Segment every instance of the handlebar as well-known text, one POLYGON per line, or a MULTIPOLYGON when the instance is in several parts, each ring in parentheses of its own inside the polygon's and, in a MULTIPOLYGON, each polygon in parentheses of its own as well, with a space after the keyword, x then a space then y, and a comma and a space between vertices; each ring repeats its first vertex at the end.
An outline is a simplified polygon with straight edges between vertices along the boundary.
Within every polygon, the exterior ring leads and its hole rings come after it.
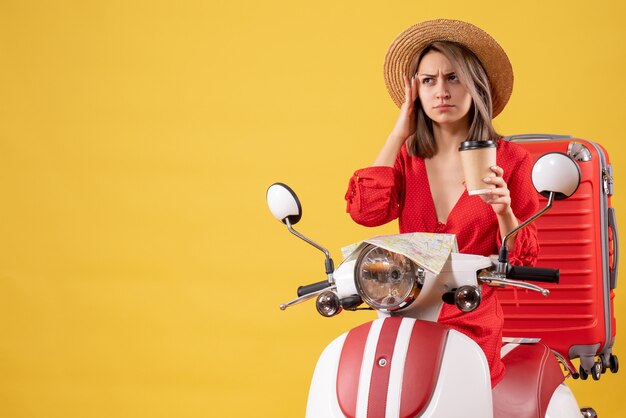
POLYGON ((298 298, 308 294, 314 293, 327 288, 331 286, 331 283, 327 280, 326 280, 315 283, 298 287, 297 292, 298 298))
POLYGON ((509 265, 506 276, 509 279, 524 280, 537 282, 554 283, 558 284, 560 277, 560 270, 556 269, 521 266, 515 266, 509 265))

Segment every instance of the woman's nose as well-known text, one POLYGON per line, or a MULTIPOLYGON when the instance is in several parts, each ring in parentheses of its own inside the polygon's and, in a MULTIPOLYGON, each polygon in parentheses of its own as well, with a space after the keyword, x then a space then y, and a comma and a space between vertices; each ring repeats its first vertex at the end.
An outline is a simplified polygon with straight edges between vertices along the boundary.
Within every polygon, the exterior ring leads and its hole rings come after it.
POLYGON ((438 99, 446 99, 450 98, 450 95, 448 87, 446 83, 444 82, 440 82, 439 84, 438 82, 436 94, 438 99))

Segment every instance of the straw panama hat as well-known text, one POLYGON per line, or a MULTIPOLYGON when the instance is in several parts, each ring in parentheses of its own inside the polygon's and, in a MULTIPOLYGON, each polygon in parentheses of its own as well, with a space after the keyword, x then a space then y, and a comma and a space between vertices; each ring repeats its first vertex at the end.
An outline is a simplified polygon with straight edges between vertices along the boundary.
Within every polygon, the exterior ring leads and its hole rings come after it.
POLYGON ((384 68, 384 77, 389 94, 399 108, 405 100, 404 85, 404 76, 409 74, 410 66, 424 48, 435 41, 451 41, 465 46, 476 55, 485 69, 490 82, 493 102, 493 117, 497 116, 504 108, 510 97, 512 92, 514 78, 511 64, 505 52, 495 39, 481 29, 469 23, 457 20, 437 19, 415 24, 398 35, 389 48, 385 57, 384 68))

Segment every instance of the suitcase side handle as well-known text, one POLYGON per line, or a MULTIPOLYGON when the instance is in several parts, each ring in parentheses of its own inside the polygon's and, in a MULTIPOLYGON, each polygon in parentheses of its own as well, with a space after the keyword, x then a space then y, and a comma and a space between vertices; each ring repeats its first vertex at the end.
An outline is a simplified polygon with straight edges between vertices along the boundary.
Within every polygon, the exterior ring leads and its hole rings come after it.
POLYGON ((527 140, 550 140, 567 139, 571 139, 573 136, 569 135, 547 134, 534 133, 530 134, 524 134, 505 136, 504 139, 508 141, 527 140))
POLYGON ((612 247, 613 253, 612 266, 610 266, 609 275, 610 273, 610 288, 615 289, 617 285, 618 264, 619 254, 619 243, 617 230, 615 210, 613 207, 608 207, 608 224, 610 231, 610 236, 612 239, 612 247))

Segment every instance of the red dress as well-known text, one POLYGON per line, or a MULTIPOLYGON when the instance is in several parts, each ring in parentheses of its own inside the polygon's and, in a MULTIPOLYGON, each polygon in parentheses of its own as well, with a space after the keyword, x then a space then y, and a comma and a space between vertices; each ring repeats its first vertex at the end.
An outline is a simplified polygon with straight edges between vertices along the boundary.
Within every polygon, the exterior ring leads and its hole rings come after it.
MULTIPOLYGON (((350 181, 346 195, 347 209, 354 221, 365 226, 379 226, 399 217, 399 233, 426 232, 455 234, 460 252, 487 256, 498 253, 500 242, 499 226, 493 209, 478 196, 469 196, 465 190, 449 214, 445 224, 438 221, 423 158, 409 156, 404 145, 393 167, 382 166, 365 168, 355 172, 350 181)), ((451 305, 444 305, 438 321, 471 337, 482 347, 490 366, 492 388, 500 381, 504 374, 504 366, 500 358, 503 321, 503 314, 494 289, 484 285, 481 306, 471 313, 464 313, 451 305)), ((518 145, 500 139, 497 150, 497 164, 505 170, 503 175, 511 194, 511 207, 518 220, 523 222, 538 210, 538 197, 531 181, 532 160, 529 153, 518 145)), ((518 232, 515 238, 515 250, 509 253, 510 263, 520 265, 534 265, 538 252, 536 225, 532 224, 518 232)))

